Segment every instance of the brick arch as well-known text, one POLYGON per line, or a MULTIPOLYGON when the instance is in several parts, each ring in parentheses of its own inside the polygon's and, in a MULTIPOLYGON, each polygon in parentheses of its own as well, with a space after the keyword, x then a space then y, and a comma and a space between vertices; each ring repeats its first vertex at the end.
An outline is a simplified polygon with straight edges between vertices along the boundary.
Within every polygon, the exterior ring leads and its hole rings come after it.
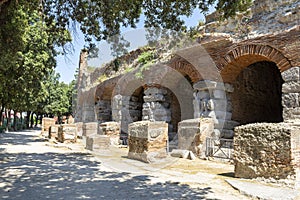
POLYGON ((171 62, 169 66, 179 72, 185 76, 186 75, 191 79, 192 83, 195 83, 201 80, 201 76, 199 72, 193 65, 186 61, 181 58, 177 58, 172 61, 171 62))
POLYGON ((99 100, 109 100, 111 99, 114 88, 118 81, 121 77, 119 75, 118 77, 112 78, 107 80, 103 82, 98 85, 97 86, 95 90, 94 97, 94 101, 97 102, 99 100))
POLYGON ((224 82, 233 82, 238 75, 243 69, 252 64, 257 62, 264 61, 274 62, 277 66, 281 73, 282 72, 292 67, 290 62, 281 52, 271 46, 265 45, 249 44, 247 45, 239 46, 229 52, 219 60, 218 65, 217 65, 220 70, 222 78, 224 82))

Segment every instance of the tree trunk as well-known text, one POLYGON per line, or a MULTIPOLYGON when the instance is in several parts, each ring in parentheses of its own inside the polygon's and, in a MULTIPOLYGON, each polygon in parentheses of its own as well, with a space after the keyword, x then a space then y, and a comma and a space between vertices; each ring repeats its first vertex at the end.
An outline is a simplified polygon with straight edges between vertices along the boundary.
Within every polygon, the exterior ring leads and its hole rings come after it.
POLYGON ((9 132, 9 127, 11 123, 11 111, 9 108, 6 113, 7 117, 6 115, 7 123, 6 128, 6 132, 9 132))
POLYGON ((4 106, 2 103, 1 107, 1 111, 0 122, 0 126, 4 125, 3 124, 3 114, 4 110, 4 106))
POLYGON ((16 115, 17 111, 14 111, 13 125, 13 130, 16 131, 17 129, 17 119, 16 115))
POLYGON ((26 124, 26 128, 29 129, 30 116, 31 112, 32 111, 27 111, 26 124))
POLYGON ((38 123, 39 115, 39 111, 36 116, 35 127, 37 127, 38 123))
POLYGON ((30 128, 33 128, 34 120, 33 118, 34 112, 31 112, 31 117, 30 121, 31 119, 30 128))
POLYGON ((40 114, 40 125, 42 125, 43 114, 40 114))

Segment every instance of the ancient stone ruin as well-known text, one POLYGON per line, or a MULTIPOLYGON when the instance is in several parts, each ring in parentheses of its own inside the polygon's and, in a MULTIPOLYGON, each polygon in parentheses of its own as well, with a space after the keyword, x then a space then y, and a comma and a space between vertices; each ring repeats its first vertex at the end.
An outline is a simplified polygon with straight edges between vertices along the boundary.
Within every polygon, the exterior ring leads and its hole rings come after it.
POLYGON ((300 185, 299 162, 300 142, 300 128, 297 124, 300 116, 300 10, 300 2, 295 0, 274 0, 260 1, 256 0, 248 13, 239 13, 235 18, 219 21, 216 13, 207 16, 205 25, 198 27, 199 36, 197 44, 180 49, 170 56, 166 56, 163 62, 150 65, 139 65, 137 60, 144 52, 151 51, 147 48, 141 48, 119 58, 121 64, 116 68, 113 62, 89 72, 87 64, 87 51, 81 51, 75 121, 83 123, 83 135, 89 145, 98 143, 100 147, 106 148, 110 144, 129 145, 129 156, 149 162, 149 154, 167 153, 167 149, 186 150, 193 152, 197 157, 215 156, 227 149, 233 149, 233 157, 226 155, 234 160, 236 176, 244 178, 262 177, 280 179, 290 178, 300 185), (161 123, 161 130, 156 133, 164 139, 156 140, 151 131, 152 123, 161 123), (159 148, 150 148, 149 145, 159 145, 159 148), (168 138, 168 147, 163 141, 168 138), (167 127, 168 136, 164 135, 167 127))

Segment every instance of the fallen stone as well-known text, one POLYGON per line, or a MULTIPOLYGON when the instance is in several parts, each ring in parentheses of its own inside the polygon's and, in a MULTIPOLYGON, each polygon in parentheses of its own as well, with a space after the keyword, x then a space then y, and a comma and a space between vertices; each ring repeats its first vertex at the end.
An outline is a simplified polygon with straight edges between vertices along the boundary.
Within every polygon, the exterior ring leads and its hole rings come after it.
POLYGON ((188 158, 189 154, 190 151, 187 150, 175 149, 173 151, 172 149, 171 156, 173 157, 182 158, 186 158, 184 159, 188 158))

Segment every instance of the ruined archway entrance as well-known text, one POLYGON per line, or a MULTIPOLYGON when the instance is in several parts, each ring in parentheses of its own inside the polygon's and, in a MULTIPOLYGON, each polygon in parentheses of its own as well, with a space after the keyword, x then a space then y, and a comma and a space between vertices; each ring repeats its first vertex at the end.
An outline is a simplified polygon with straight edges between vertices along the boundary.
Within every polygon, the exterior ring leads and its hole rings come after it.
POLYGON ((239 122, 240 124, 244 124, 258 122, 279 122, 283 121, 282 114, 282 107, 281 100, 282 90, 281 92, 283 82, 280 71, 274 62, 261 61, 250 65, 242 70, 233 83, 234 91, 231 96, 232 108, 232 120, 239 122))

